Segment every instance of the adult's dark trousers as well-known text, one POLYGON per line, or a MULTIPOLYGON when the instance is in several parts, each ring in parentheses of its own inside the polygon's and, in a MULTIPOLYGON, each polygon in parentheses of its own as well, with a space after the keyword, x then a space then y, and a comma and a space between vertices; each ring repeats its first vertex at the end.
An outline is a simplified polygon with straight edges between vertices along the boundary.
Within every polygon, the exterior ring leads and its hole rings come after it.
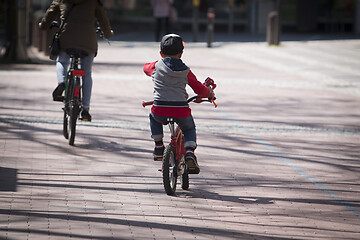
POLYGON ((162 30, 164 31, 164 35, 170 33, 170 22, 169 17, 157 17, 156 20, 155 38, 156 41, 160 41, 160 37, 161 37, 162 30))

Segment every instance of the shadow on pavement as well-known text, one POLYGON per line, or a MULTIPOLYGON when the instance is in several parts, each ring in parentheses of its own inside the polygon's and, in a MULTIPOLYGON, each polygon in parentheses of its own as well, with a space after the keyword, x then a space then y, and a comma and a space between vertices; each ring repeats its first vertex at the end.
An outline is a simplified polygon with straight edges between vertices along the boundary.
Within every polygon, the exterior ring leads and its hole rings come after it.
POLYGON ((15 192, 16 192, 17 188, 17 174, 18 170, 13 168, 0 167, 0 191, 15 192))
MULTIPOLYGON (((220 237, 234 237, 240 239, 250 239, 269 240, 275 238, 257 234, 242 233, 240 228, 238 231, 228 231, 223 229, 206 227, 186 226, 174 224, 159 223, 144 221, 140 221, 125 219, 125 216, 118 214, 118 218, 114 217, 110 218, 75 215, 80 213, 69 212, 68 214, 60 214, 57 212, 46 212, 19 210, 11 210, 11 215, 16 216, 51 219, 70 221, 77 221, 95 223, 104 223, 113 225, 130 226, 145 228, 143 231, 148 231, 148 229, 171 229, 175 231, 187 233, 191 230, 194 234, 206 236, 208 235, 220 237)), ((103 236, 92 236, 81 234, 72 235, 59 232, 35 230, 24 228, 0 228, 0 231, 15 232, 27 232, 48 235, 71 237, 87 238, 96 239, 114 239, 103 236)), ((0 215, 6 215, 10 214, 10 210, 0 209, 0 215)), ((276 239, 282 240, 289 239, 301 239, 299 238, 295 238, 277 237, 276 239)), ((178 217, 182 219, 182 216, 178 217)), ((88 213, 89 216, 91 213, 88 213)))

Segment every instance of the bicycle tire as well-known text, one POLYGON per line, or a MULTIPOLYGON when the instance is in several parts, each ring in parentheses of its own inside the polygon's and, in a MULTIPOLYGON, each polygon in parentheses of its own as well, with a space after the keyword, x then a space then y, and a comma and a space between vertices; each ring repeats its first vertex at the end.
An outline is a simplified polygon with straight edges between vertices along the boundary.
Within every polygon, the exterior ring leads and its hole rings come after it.
POLYGON ((189 177, 188 173, 186 173, 184 172, 181 177, 181 186, 183 190, 188 190, 189 186, 189 177))
POLYGON ((175 157, 176 156, 174 147, 172 145, 168 145, 165 149, 164 154, 162 165, 162 169, 163 181, 164 188, 167 195, 174 195, 176 190, 177 178, 176 160, 175 157))
POLYGON ((73 94, 73 79, 69 71, 68 74, 66 78, 65 89, 65 97, 64 106, 63 110, 64 110, 63 129, 63 134, 65 138, 65 139, 69 139, 70 127, 70 96, 74 95, 73 94))
POLYGON ((72 104, 71 108, 70 106, 69 124, 68 128, 69 132, 69 145, 74 145, 76 130, 76 124, 78 116, 79 110, 79 106, 72 104))
POLYGON ((63 125, 63 134, 66 140, 67 139, 69 138, 68 125, 68 116, 65 110, 64 110, 63 125))

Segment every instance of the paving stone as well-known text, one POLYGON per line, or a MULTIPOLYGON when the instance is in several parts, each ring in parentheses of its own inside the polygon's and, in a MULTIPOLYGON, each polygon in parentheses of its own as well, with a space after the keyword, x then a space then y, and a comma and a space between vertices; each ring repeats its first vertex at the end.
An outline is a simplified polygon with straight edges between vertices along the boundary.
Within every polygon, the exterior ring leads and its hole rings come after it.
MULTIPOLYGON (((115 42, 110 46, 100 42, 99 54, 95 60, 93 72, 94 83, 91 111, 93 118, 91 123, 78 122, 75 146, 70 146, 62 134, 62 103, 51 102, 51 93, 56 84, 54 64, 24 64, 0 65, 0 180, 0 239, 274 239, 359 239, 359 205, 360 107, 360 87, 359 83, 360 65, 357 52, 359 40, 284 42, 281 48, 267 47, 265 43, 249 43, 223 42, 210 49, 201 44, 187 43, 183 59, 201 81, 210 75, 216 82, 217 110, 210 104, 191 104, 197 127, 198 147, 196 152, 201 169, 200 175, 190 175, 190 187, 188 191, 182 190, 179 184, 175 196, 167 196, 162 185, 161 163, 152 161, 153 142, 150 138, 148 117, 149 109, 141 107, 141 101, 152 99, 152 81, 142 73, 143 63, 158 60, 158 44, 138 42, 115 42)), ((165 143, 169 142, 169 131, 165 128, 165 143)))

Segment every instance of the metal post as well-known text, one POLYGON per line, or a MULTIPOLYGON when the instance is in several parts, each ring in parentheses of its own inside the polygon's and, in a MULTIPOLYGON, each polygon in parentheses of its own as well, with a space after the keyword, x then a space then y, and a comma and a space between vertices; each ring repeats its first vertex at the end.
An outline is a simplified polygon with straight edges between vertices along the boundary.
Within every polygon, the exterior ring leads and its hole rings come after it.
POLYGON ((214 25, 215 13, 213 8, 209 8, 207 14, 208 23, 207 26, 207 47, 212 47, 213 38, 214 32, 214 25))
POLYGON ((236 0, 229 0, 229 16, 228 29, 228 33, 231 34, 233 33, 234 21, 234 1, 236 0))
POLYGON ((255 34, 258 33, 258 0, 251 0, 249 4, 249 10, 248 8, 249 14, 249 25, 248 29, 251 34, 255 34))
POLYGON ((23 61, 28 61, 27 46, 27 27, 28 29, 26 13, 27 15, 27 7, 26 0, 21 0, 15 1, 11 0, 7 0, 6 3, 7 10, 6 17, 6 41, 7 39, 6 48, 5 59, 10 62, 23 61))
POLYGON ((199 25, 198 27, 199 17, 199 12, 200 0, 193 0, 193 22, 192 26, 193 30, 193 41, 196 42, 198 41, 199 25))
POLYGON ((278 30, 277 35, 277 45, 280 45, 281 39, 282 26, 281 21, 281 0, 276 0, 276 10, 278 14, 277 27, 278 30))
POLYGON ((31 42, 31 31, 30 22, 31 24, 30 17, 31 1, 26 0, 26 9, 25 13, 26 17, 26 42, 27 46, 29 46, 31 42))
POLYGON ((360 34, 360 0, 356 0, 356 4, 355 17, 355 25, 354 30, 355 34, 360 34))
POLYGON ((17 17, 16 8, 17 4, 16 1, 9 0, 5 0, 6 7, 5 11, 6 21, 5 27, 6 25, 6 49, 5 54, 4 56, 6 60, 10 61, 14 61, 16 58, 16 43, 17 39, 16 37, 17 17))
POLYGON ((28 5, 26 0, 18 0, 17 19, 18 19, 17 24, 18 22, 17 29, 17 60, 21 61, 25 61, 28 60, 27 48, 28 38, 28 28, 29 28, 28 24, 27 9, 28 5))

